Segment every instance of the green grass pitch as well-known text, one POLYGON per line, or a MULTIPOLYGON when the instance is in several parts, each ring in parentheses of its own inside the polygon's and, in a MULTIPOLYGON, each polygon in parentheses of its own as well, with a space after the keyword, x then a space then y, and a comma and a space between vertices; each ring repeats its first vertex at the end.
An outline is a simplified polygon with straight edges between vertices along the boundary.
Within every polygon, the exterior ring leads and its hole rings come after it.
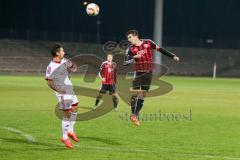
MULTIPOLYGON (((0 76, 0 160, 43 160, 67 159, 76 160, 103 160, 107 159, 121 160, 125 159, 130 160, 136 159, 159 160, 205 160, 209 159, 220 160, 236 160, 240 158, 240 79, 231 79, 221 78, 217 79, 203 78, 175 77, 163 77, 162 79, 172 84, 175 88, 169 93, 161 96, 146 99, 142 112, 144 114, 156 113, 160 111, 166 114, 179 114, 186 115, 191 113, 191 119, 183 119, 179 120, 163 119, 155 121, 144 121, 138 129, 130 122, 124 119, 121 119, 122 113, 129 112, 130 108, 122 101, 120 101, 119 112, 111 112, 99 118, 88 121, 77 122, 75 126, 75 130, 81 140, 78 144, 74 143, 75 147, 72 151, 67 149, 60 143, 61 131, 61 121, 54 115, 54 107, 57 102, 53 92, 48 88, 44 79, 40 76, 0 76)), ((79 96, 80 104, 88 107, 94 103, 94 99, 79 96)), ((79 81, 74 77, 74 82, 84 83, 79 81)), ((93 86, 99 88, 98 81, 93 86)), ((81 112, 85 112, 86 108, 80 108, 81 112)))

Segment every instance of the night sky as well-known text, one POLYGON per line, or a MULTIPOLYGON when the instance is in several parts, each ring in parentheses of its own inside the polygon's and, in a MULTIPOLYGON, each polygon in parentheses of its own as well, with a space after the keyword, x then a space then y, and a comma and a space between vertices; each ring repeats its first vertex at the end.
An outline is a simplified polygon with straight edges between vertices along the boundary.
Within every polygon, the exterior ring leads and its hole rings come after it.
MULTIPOLYGON (((130 28, 134 28, 138 29, 143 37, 152 37, 153 31, 154 0, 102 0, 88 1, 95 2, 100 6, 100 15, 97 17, 88 17, 85 12, 85 7, 82 0, 0 0, 0 28, 22 30, 50 31, 79 32, 89 34, 96 34, 96 21, 100 19, 101 23, 100 31, 101 36, 118 37, 123 37, 125 32, 130 28)), ((240 24, 239 20, 240 16, 240 0, 164 0, 164 20, 163 33, 164 37, 184 37, 203 38, 207 37, 224 38, 238 38, 240 35, 240 24)))

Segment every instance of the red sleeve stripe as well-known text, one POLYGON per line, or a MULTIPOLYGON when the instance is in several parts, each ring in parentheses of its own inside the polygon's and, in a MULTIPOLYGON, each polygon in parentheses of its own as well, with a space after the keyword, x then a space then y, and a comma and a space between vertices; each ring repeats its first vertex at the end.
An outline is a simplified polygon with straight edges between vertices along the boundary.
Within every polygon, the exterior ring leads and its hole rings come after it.
POLYGON ((51 80, 52 82, 53 79, 46 77, 45 80, 51 80))
POLYGON ((72 103, 72 107, 74 107, 78 106, 78 103, 74 103, 73 105, 72 103))

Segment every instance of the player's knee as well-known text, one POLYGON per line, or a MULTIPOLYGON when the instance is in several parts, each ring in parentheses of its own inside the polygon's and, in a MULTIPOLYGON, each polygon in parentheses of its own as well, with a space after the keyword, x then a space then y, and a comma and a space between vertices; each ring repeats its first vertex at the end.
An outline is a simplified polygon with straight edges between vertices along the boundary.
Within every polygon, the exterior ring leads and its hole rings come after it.
POLYGON ((137 95, 132 95, 131 100, 131 102, 135 102, 137 98, 137 95))
POLYGON ((134 92, 133 91, 132 96, 138 96, 139 92, 134 92))
POLYGON ((138 99, 140 97, 142 97, 142 91, 139 91, 137 95, 138 99))
POLYGON ((104 94, 105 93, 98 93, 100 94, 96 97, 99 99, 101 99, 104 94))
POLYGON ((77 105, 73 105, 71 109, 71 112, 77 113, 78 111, 78 106, 77 105))
POLYGON ((144 99, 144 95, 143 92, 136 97, 139 99, 144 99))
POLYGON ((71 112, 77 113, 78 112, 78 108, 73 108, 72 107, 71 112))
POLYGON ((118 97, 115 95, 113 95, 112 98, 114 101, 118 101, 118 97))
POLYGON ((71 114, 71 109, 66 109, 68 110, 63 110, 63 117, 66 118, 70 118, 71 114))
POLYGON ((137 98, 139 99, 143 99, 144 97, 141 95, 140 94, 137 98))
POLYGON ((142 97, 145 98, 147 93, 146 92, 142 92, 142 97))

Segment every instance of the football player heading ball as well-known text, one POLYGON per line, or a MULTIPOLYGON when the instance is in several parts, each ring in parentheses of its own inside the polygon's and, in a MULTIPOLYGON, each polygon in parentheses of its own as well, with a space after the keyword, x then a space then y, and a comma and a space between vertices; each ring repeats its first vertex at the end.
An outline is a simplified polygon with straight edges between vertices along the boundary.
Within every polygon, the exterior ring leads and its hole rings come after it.
POLYGON ((138 121, 137 117, 142 108, 146 94, 150 87, 152 79, 153 59, 153 54, 152 50, 154 49, 171 58, 175 61, 179 61, 179 57, 165 49, 156 45, 152 40, 148 39, 140 39, 137 30, 129 30, 126 34, 126 36, 128 40, 131 44, 126 51, 124 65, 127 65, 131 63, 134 63, 135 67, 135 74, 134 79, 132 85, 132 91, 133 91, 130 102, 131 104, 131 115, 130 119, 136 126, 140 126, 140 122, 138 121))

